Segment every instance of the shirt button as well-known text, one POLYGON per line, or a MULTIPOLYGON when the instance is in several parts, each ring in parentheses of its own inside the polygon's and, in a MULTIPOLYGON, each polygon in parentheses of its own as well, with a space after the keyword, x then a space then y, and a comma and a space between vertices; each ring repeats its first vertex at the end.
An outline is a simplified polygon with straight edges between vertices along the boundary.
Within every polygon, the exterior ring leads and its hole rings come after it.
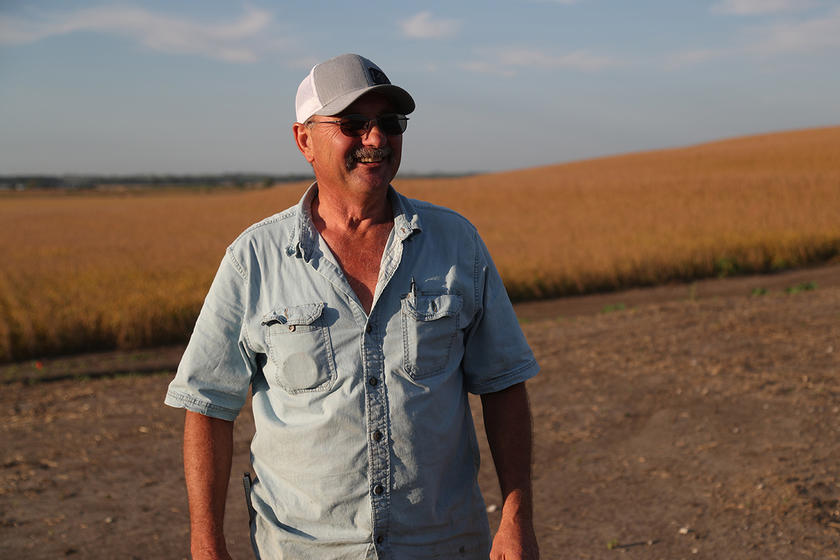
POLYGON ((384 537, 381 535, 380 535, 376 537, 376 543, 378 544, 382 544, 384 541, 384 537))
POLYGON ((369 333, 371 333, 373 329, 371 324, 368 324, 366 328, 366 332, 369 333))
POLYGON ((371 377, 369 380, 369 384, 372 386, 376 386, 378 383, 378 379, 375 377, 371 377))
POLYGON ((381 441, 383 437, 383 435, 381 431, 378 430, 373 433, 373 439, 378 442, 379 441, 381 441))
POLYGON ((288 328, 289 331, 294 332, 296 330, 296 326, 294 325, 289 325, 288 328))
POLYGON ((376 485, 374 488, 374 493, 378 495, 381 495, 384 491, 384 489, 382 485, 376 485))

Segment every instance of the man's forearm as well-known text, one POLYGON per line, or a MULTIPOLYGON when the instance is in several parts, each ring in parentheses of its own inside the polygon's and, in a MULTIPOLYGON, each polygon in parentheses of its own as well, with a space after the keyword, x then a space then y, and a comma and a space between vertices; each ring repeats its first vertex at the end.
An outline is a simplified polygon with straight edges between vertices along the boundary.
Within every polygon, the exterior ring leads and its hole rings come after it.
POLYGON ((223 530, 224 512, 231 467, 233 444, 233 422, 218 419, 187 411, 185 419, 184 436, 184 465, 190 512, 191 546, 193 558, 227 558, 223 530))
POLYGON ((532 486, 531 481, 532 432, 530 409, 524 383, 520 383, 499 392, 481 396, 485 428, 501 489, 503 502, 500 526, 494 541, 491 558, 520 559, 536 559, 539 555, 533 524, 532 486))
POLYGON ((519 509, 525 509, 530 517, 531 505, 531 470, 532 438, 531 417, 524 383, 520 383, 497 393, 481 395, 485 428, 502 492, 503 501, 507 502, 509 498, 514 499, 519 509))

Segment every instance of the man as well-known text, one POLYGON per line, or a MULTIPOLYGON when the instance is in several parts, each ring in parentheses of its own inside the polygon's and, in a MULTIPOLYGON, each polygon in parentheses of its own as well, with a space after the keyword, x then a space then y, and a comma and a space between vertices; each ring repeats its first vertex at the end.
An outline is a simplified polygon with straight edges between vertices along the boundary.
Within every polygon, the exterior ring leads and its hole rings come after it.
POLYGON ((478 558, 532 559, 538 556, 532 521, 530 473, 531 424, 524 382, 539 370, 524 339, 500 279, 474 227, 452 211, 403 197, 390 186, 400 164, 402 135, 415 104, 408 92, 390 83, 380 67, 359 55, 345 54, 315 66, 297 90, 294 134, 297 145, 317 177, 298 205, 250 227, 228 249, 202 309, 188 347, 165 399, 168 405, 186 408, 184 458, 191 519, 191 547, 194 558, 228 558, 222 530, 225 498, 230 473, 233 423, 251 387, 256 431, 251 448, 255 479, 250 492, 252 541, 258 558, 376 559, 478 558), (477 485, 478 449, 466 392, 480 393, 486 429, 503 494, 502 521, 491 547, 486 510, 477 485))

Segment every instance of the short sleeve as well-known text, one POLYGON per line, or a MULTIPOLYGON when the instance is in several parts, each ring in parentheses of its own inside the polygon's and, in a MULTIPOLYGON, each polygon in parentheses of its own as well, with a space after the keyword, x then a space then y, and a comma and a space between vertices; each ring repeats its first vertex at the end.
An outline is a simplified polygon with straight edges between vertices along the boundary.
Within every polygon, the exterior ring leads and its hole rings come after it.
POLYGON ((512 305, 502 281, 482 240, 476 233, 475 292, 476 315, 467 330, 465 338, 465 351, 462 364, 468 392, 483 394, 499 391, 530 378, 538 373, 539 367, 520 327, 512 305))
POLYGON ((247 291, 246 273, 229 250, 222 261, 203 305, 187 347, 179 365, 176 375, 169 386, 165 400, 165 404, 225 420, 234 420, 246 401, 251 379, 256 369, 256 356, 249 346, 245 318, 247 291))

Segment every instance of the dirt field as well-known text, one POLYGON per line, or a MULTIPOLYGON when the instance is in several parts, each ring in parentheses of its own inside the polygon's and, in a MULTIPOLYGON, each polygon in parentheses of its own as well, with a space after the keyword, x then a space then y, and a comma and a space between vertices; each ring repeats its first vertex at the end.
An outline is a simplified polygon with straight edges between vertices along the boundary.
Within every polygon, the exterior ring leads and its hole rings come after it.
MULTIPOLYGON (((544 558, 747 559, 840 558, 840 266, 779 275, 709 282, 520 306, 517 310, 544 371, 529 384, 536 432, 535 468, 537 526, 544 558)), ((0 472, 0 558, 187 558, 188 533, 179 444, 184 412, 161 405, 179 348, 142 353, 98 355, 1 367, 2 465, 0 472), (12 377, 53 381, 8 382, 12 377), (141 370, 144 375, 100 375, 141 370)), ((250 557, 240 476, 248 467, 248 440, 253 424, 247 411, 237 423, 237 440, 226 530, 235 558, 250 557)), ((484 442, 481 481, 491 511, 500 499, 484 442)), ((491 521, 498 522, 498 511, 490 512, 491 521)))

